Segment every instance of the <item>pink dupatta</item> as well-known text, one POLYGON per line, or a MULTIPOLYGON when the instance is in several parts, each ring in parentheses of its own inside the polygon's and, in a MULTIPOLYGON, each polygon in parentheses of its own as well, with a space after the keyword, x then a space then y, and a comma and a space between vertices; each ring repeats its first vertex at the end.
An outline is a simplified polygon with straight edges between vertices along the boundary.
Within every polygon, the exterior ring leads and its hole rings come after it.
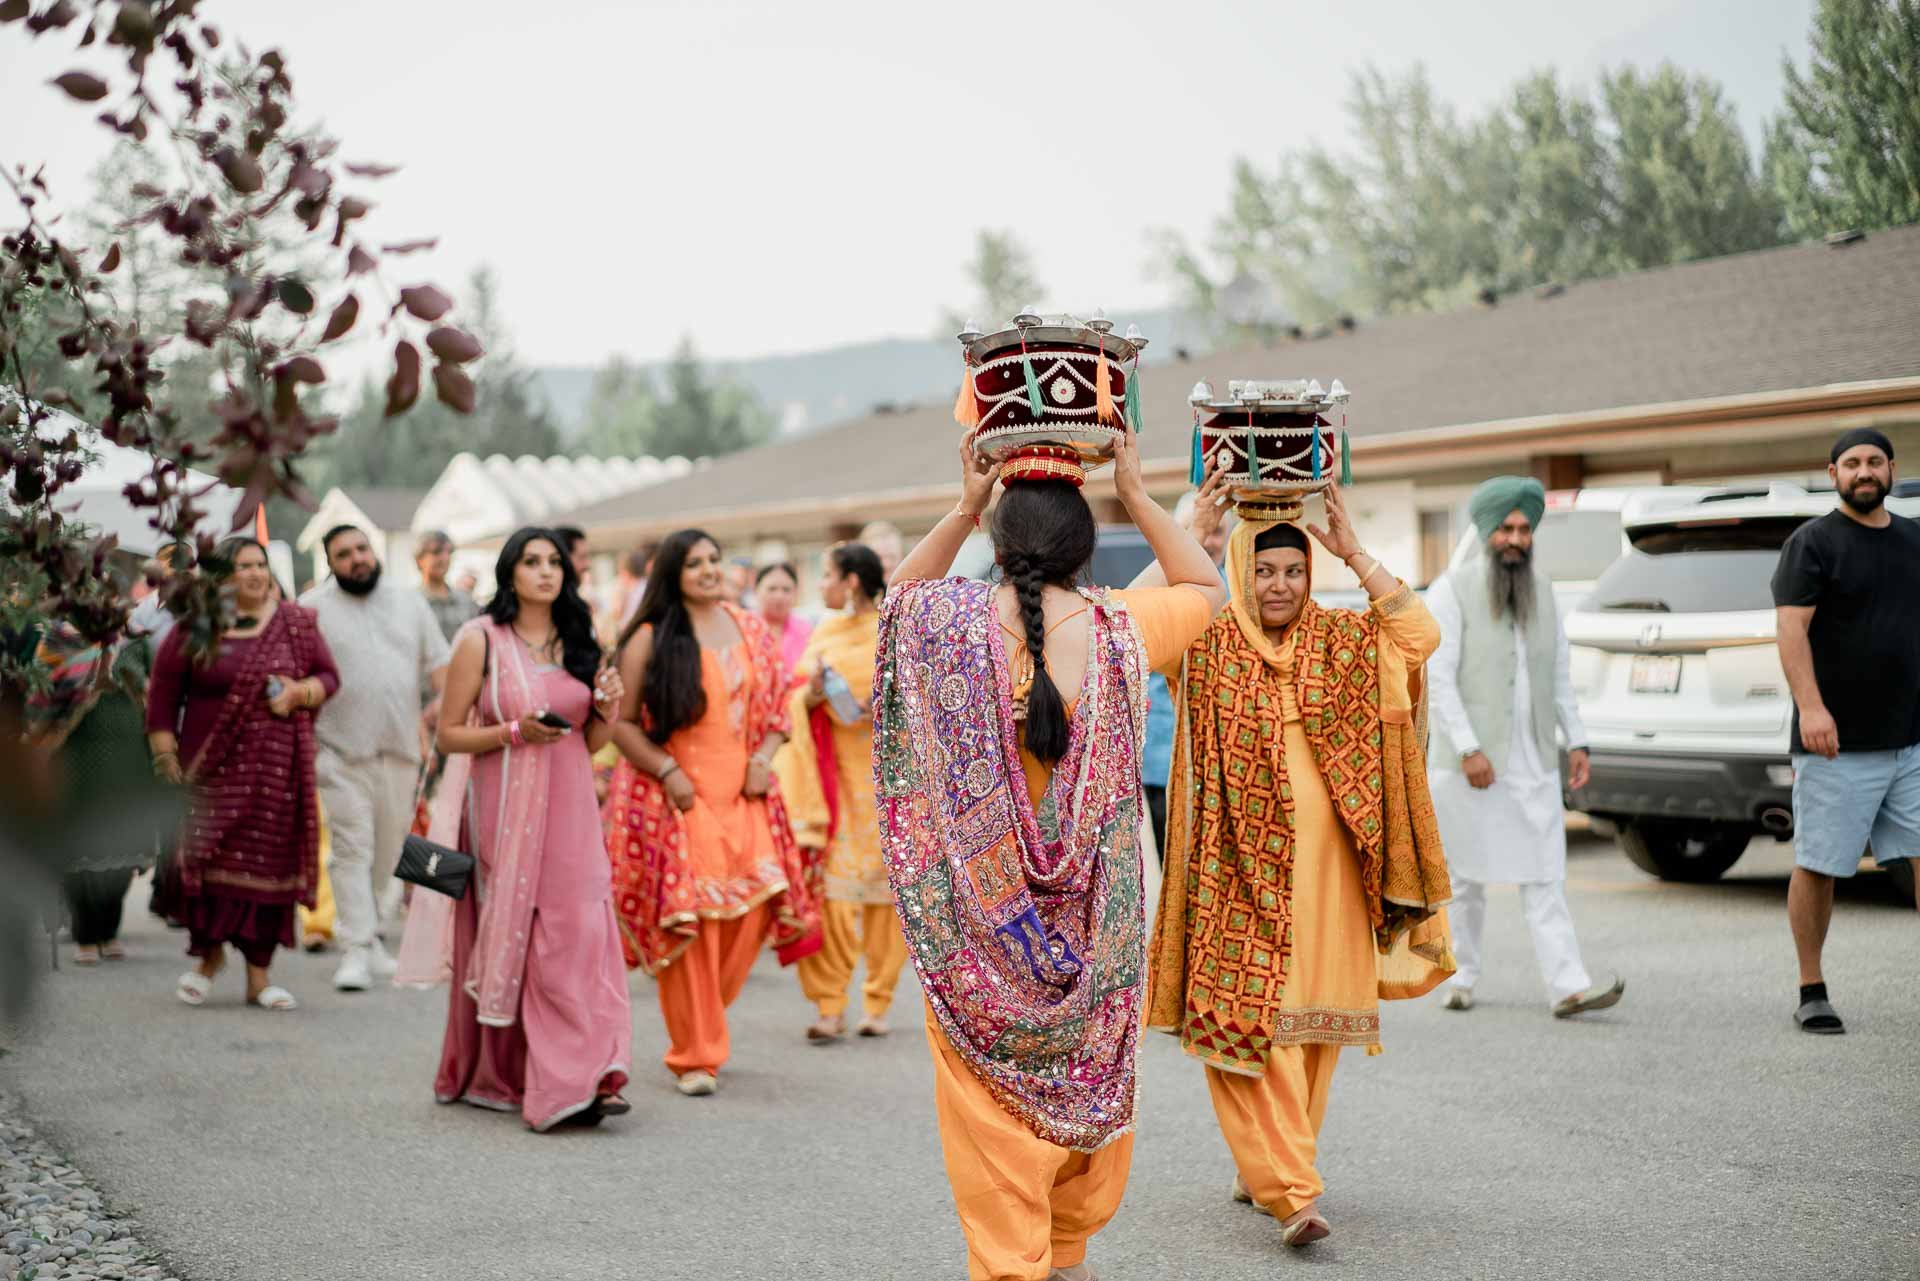
MULTIPOLYGON (((478 930, 462 987, 478 1006, 478 1022, 504 1028, 517 1022, 533 909, 551 757, 534 747, 509 747, 479 758, 464 755, 451 758, 430 821, 429 838, 473 852, 479 860, 472 892, 478 896, 478 930), (479 805, 475 774, 498 769, 498 799, 490 808, 479 805), (468 841, 441 839, 458 834, 468 841)), ((489 653, 480 693, 467 724, 503 724, 542 709, 537 676, 512 630, 483 616, 465 624, 461 631, 480 629, 487 638, 489 653)), ((432 985, 451 976, 454 901, 430 892, 415 893, 394 983, 411 986, 432 985)))

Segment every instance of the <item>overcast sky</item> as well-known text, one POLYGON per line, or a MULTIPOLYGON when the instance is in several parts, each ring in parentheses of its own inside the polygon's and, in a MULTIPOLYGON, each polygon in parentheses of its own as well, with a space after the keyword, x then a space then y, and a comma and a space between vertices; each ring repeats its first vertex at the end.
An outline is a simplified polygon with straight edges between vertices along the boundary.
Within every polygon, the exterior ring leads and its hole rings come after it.
MULTIPOLYGON (((1339 142, 1349 71, 1368 61, 1393 72, 1424 61, 1441 96, 1464 109, 1482 108, 1528 70, 1551 65, 1584 84, 1602 68, 1670 59, 1723 81, 1752 133, 1779 101, 1781 51, 1803 58, 1812 0, 1635 0, 1559 5, 1530 0, 1221 3, 931 4, 709 0, 657 3, 228 0, 203 7, 233 37, 286 53, 301 106, 344 140, 347 158, 404 163, 402 175, 375 185, 377 238, 439 234, 442 247, 416 269, 452 287, 481 260, 498 268, 516 345, 534 363, 595 364, 611 352, 656 359, 689 332, 707 355, 744 356, 931 331, 942 306, 966 304, 964 265, 979 227, 1010 227, 1034 253, 1049 309, 1142 308, 1168 296, 1148 262, 1148 231, 1169 226, 1201 239, 1222 202, 1233 156, 1269 157, 1311 141, 1339 142)), ((78 200, 107 135, 44 81, 87 60, 56 35, 32 41, 0 27, 0 163, 45 162, 57 197, 78 200)))

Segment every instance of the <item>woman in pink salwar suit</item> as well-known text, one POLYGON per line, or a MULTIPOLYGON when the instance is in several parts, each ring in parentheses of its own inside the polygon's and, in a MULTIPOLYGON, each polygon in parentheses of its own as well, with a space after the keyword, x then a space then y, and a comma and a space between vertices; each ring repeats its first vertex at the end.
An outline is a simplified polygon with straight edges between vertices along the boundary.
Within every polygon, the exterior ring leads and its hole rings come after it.
POLYGON ((451 757, 433 822, 434 838, 474 854, 479 863, 470 893, 457 903, 428 892, 415 893, 398 983, 452 978, 447 1027, 435 1089, 437 1099, 520 1113, 539 1132, 561 1124, 590 1124, 631 1110, 621 1094, 631 1063, 631 1010, 589 757, 608 740, 622 690, 617 672, 601 666, 590 615, 557 534, 525 528, 508 540, 497 566, 498 593, 485 615, 465 625, 456 640, 443 706, 438 745, 451 757))

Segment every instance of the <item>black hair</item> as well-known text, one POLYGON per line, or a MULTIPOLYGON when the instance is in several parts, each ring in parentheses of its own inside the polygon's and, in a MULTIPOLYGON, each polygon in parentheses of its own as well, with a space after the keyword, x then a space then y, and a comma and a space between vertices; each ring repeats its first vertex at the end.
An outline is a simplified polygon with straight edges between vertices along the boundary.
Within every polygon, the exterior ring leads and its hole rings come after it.
POLYGON ((868 546, 858 543, 847 543, 833 548, 827 553, 831 562, 840 574, 853 576, 864 594, 877 604, 885 594, 886 582, 881 562, 877 554, 868 546))
POLYGON ((671 534, 659 545, 641 602, 618 639, 621 650, 642 626, 653 625, 652 650, 641 692, 641 702, 650 719, 648 735, 656 743, 663 744, 676 732, 699 721, 706 714, 707 702, 702 680, 701 649, 682 595, 681 578, 689 554, 704 541, 718 548, 717 540, 699 529, 684 529, 671 534))
POLYGON ((798 587, 799 579, 798 572, 792 564, 782 561, 763 566, 757 573, 754 580, 756 588, 770 575, 777 572, 784 572, 798 587))
MULTIPOLYGON (((273 578, 268 549, 255 538, 246 534, 233 534, 222 539, 201 567, 215 582, 224 585, 232 578, 237 566, 237 556, 247 548, 257 549, 268 562, 267 571, 271 585, 273 578)), ((197 628, 189 632, 186 641, 187 651, 196 666, 211 666, 219 657, 221 632, 234 621, 229 613, 228 597, 222 591, 221 624, 201 635, 197 628)))
POLYGON ((348 533, 360 533, 364 536, 366 532, 356 525, 343 523, 335 526, 326 531, 322 540, 323 555, 330 556, 331 552, 331 545, 336 538, 348 533))
POLYGON ((1290 523, 1281 523, 1262 531, 1254 540, 1254 553, 1280 549, 1294 549, 1311 558, 1310 546, 1306 536, 1298 526, 1290 523))
POLYGON ((492 622, 510 626, 519 613, 519 602, 513 585, 515 568, 531 542, 546 541, 558 551, 562 578, 561 591, 551 607, 552 620, 562 647, 562 667, 572 676, 592 689, 602 655, 594 630, 591 610, 579 592, 578 578, 567 555, 563 535, 557 530, 531 526, 518 529, 508 538, 497 559, 495 570, 496 591, 484 610, 492 622))
POLYGON ((586 534, 581 528, 572 526, 553 526, 551 532, 559 537, 556 546, 565 556, 571 556, 575 548, 582 542, 586 541, 586 534))
POLYGON ((1034 675, 1026 706, 1025 747, 1049 766, 1065 755, 1071 733, 1064 702, 1048 671, 1044 653, 1045 633, 1043 595, 1046 585, 1070 588, 1092 559, 1098 527, 1080 488, 1064 480, 1020 482, 1006 487, 993 512, 991 535, 1000 569, 1015 589, 1034 675))
POLYGON ((235 571, 238 553, 249 547, 259 550, 265 558, 268 554, 266 547, 252 535, 236 534, 225 537, 217 544, 212 559, 221 566, 217 576, 223 581, 235 571))

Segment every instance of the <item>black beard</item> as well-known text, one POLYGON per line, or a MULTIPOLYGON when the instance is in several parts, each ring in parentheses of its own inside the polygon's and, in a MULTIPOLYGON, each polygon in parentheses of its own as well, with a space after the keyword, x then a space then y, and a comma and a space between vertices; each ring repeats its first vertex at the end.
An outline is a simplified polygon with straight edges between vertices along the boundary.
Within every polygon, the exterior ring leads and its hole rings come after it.
POLYGON ((372 593, 378 585, 382 572, 382 566, 377 565, 364 577, 352 578, 336 575, 336 580, 343 591, 349 594, 363 597, 372 593))
POLYGON ((1495 552, 1489 559, 1489 597, 1495 619, 1512 618, 1524 628, 1534 613, 1535 585, 1531 569, 1530 551, 1515 550, 1519 558, 1509 563, 1506 553, 1495 552))
POLYGON ((1840 492, 1840 499, 1854 512, 1863 516, 1871 515, 1883 505, 1887 493, 1877 480, 1857 481, 1852 488, 1840 492), (1862 500, 1856 497, 1861 489, 1871 487, 1874 492, 1870 501, 1862 500))

